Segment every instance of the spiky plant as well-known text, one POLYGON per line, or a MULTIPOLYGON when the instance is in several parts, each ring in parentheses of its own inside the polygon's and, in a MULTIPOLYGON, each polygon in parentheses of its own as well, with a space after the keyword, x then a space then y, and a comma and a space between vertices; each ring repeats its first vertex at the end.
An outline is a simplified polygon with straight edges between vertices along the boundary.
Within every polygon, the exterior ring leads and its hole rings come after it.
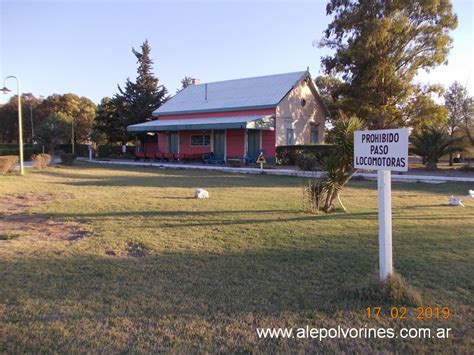
POLYGON ((436 170, 439 159, 443 156, 454 153, 464 151, 464 146, 461 137, 455 138, 450 137, 444 128, 433 126, 425 126, 420 130, 411 134, 410 140, 412 147, 410 148, 410 152, 419 156, 423 159, 423 163, 425 166, 426 170, 436 170))
POLYGON ((354 144, 354 132, 364 128, 364 124, 358 117, 348 117, 344 114, 340 112, 340 119, 336 122, 334 127, 331 132, 330 137, 331 143, 336 145, 334 153, 325 162, 323 168, 325 172, 324 184, 326 193, 326 199, 322 210, 327 213, 332 209, 336 198, 340 201, 341 206, 345 211, 345 208, 341 201, 339 196, 340 192, 356 171, 353 166, 354 144))

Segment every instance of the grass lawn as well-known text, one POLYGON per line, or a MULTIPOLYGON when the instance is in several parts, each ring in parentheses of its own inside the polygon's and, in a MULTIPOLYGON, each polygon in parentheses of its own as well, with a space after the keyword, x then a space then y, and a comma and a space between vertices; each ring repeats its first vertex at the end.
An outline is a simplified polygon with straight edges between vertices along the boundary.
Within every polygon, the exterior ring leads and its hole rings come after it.
POLYGON ((52 167, 42 171, 28 170, 24 178, 13 175, 0 176, 0 220, 4 224, 0 234, 0 353, 55 352, 69 353, 104 352, 209 351, 213 352, 348 351, 364 352, 385 351, 472 351, 473 338, 474 200, 464 199, 466 207, 447 207, 449 195, 466 195, 472 184, 441 184, 393 183, 394 266, 409 284, 420 291, 425 306, 449 306, 454 314, 447 320, 418 320, 410 313, 407 320, 391 319, 386 314, 377 319, 367 320, 366 306, 379 306, 364 296, 364 290, 378 277, 377 204, 376 182, 355 181, 341 194, 348 213, 310 215, 302 212, 302 178, 143 168, 104 168, 83 163, 73 167, 52 167), (325 339, 258 339, 256 329, 262 327, 315 327, 427 327, 452 327, 450 339, 325 339), (210 193, 210 200, 192 199, 195 187, 207 188, 210 193))

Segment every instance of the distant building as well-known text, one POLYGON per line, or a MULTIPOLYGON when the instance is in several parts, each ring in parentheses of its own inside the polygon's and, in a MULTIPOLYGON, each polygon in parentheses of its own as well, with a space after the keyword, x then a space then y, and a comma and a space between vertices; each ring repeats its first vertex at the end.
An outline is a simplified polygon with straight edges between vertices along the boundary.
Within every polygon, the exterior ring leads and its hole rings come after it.
POLYGON ((213 153, 213 157, 218 160, 236 159, 247 159, 253 162, 262 151, 269 162, 275 160, 275 146, 286 145, 323 143, 325 119, 328 112, 308 71, 291 73, 190 85, 169 100, 152 114, 158 119, 129 126, 128 131, 138 133, 144 150, 150 152, 174 153, 175 158, 181 159, 188 155, 206 154, 213 153))

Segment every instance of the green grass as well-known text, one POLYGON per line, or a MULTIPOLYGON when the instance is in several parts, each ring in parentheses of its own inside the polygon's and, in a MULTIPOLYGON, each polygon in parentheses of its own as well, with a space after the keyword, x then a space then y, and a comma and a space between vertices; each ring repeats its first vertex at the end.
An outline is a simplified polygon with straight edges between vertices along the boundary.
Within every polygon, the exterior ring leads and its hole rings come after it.
POLYGON ((220 352, 354 351, 358 352, 391 351, 469 351, 472 340, 473 304, 474 200, 465 200, 466 207, 447 207, 449 195, 465 195, 473 186, 466 184, 393 183, 393 222, 394 266, 410 286, 420 292, 425 305, 451 306, 454 315, 448 320, 389 320, 386 315, 377 321, 367 319, 365 308, 376 304, 361 296, 361 289, 370 288, 378 274, 377 213, 377 195, 375 182, 354 181, 341 193, 348 213, 310 215, 302 212, 302 180, 298 178, 143 168, 109 168, 80 164, 73 167, 48 168, 42 171, 28 170, 24 178, 9 174, 0 178, 0 196, 25 193, 54 194, 58 200, 28 207, 29 216, 67 223, 79 222, 89 233, 75 239, 35 238, 23 234, 0 243, 0 352, 60 352, 64 353, 109 352, 203 351, 220 352), (257 339, 256 327, 327 327, 331 326, 360 327, 366 325, 377 327, 452 327, 453 338, 441 340, 307 340, 257 339), (210 200, 192 199, 195 187, 209 189, 210 200))

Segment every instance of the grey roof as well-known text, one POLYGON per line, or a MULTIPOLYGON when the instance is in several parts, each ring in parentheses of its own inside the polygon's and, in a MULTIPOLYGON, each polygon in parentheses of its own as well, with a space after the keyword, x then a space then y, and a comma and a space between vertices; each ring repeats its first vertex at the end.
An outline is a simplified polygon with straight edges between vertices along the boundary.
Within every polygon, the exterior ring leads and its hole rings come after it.
POLYGON ((143 132, 166 131, 197 130, 224 129, 255 129, 274 130, 274 122, 272 116, 252 115, 247 115, 243 116, 210 117, 202 118, 197 117, 192 119, 175 119, 155 120, 133 125, 127 127, 127 131, 132 132, 143 132))
POLYGON ((206 84, 191 85, 180 92, 155 111, 152 114, 156 116, 171 114, 194 113, 203 112, 217 112, 250 109, 274 108, 285 96, 304 76, 308 75, 308 71, 301 71, 290 73, 215 82, 206 84), (207 87, 207 101, 206 98, 206 85, 207 87))

